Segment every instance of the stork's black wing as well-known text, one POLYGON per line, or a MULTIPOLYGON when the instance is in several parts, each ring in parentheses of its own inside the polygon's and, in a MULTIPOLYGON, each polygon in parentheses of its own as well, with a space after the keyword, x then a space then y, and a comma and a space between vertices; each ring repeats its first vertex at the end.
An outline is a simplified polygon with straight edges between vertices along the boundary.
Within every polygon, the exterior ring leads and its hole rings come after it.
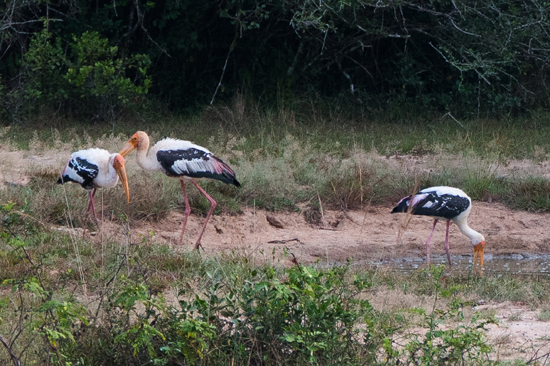
POLYGON ((392 213, 401 212, 407 212, 412 209, 412 214, 417 215, 423 215, 435 217, 441 217, 447 219, 451 219, 459 215, 463 212, 467 210, 470 205, 470 201, 468 198, 455 195, 447 194, 438 195, 434 192, 426 192, 415 195, 411 200, 411 195, 401 200, 397 206, 392 211, 392 213))
POLYGON ((59 184, 71 181, 81 184, 82 187, 86 189, 90 189, 94 188, 93 180, 97 177, 99 170, 98 166, 96 164, 92 163, 85 159, 78 157, 73 157, 68 163, 63 173, 62 178, 59 178, 57 183, 59 184))
POLYGON ((235 173, 226 163, 209 152, 194 148, 187 149, 167 150, 159 150, 156 155, 159 162, 167 175, 175 177, 187 176, 193 178, 206 178, 219 180, 225 183, 240 186, 240 183, 236 180, 235 173))

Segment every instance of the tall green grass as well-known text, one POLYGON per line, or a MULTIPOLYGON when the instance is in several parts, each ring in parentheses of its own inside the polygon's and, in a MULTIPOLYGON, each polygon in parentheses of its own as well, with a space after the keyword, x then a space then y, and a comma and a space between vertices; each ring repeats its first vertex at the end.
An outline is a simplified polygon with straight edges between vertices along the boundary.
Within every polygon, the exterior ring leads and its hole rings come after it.
POLYGON ((234 137, 246 139, 242 147, 244 152, 248 154, 259 149, 271 153, 281 152, 279 143, 291 134, 301 143, 306 142, 318 151, 343 154, 352 147, 368 150, 375 149, 384 155, 399 153, 421 154, 442 151, 453 153, 471 151, 482 157, 513 159, 529 158, 546 160, 550 151, 550 114, 542 110, 533 111, 527 116, 496 119, 477 119, 458 121, 447 114, 422 113, 418 111, 412 113, 396 108, 385 111, 367 108, 361 105, 338 105, 339 101, 316 99, 300 99, 280 104, 277 109, 266 107, 242 95, 237 95, 230 103, 207 107, 200 113, 188 116, 152 113, 129 117, 114 124, 93 124, 63 119, 52 113, 46 113, 11 126, 11 130, 3 132, 3 139, 9 139, 21 148, 28 148, 34 137, 50 144, 59 139, 64 142, 74 142, 76 148, 86 141, 93 141, 104 136, 129 136, 137 130, 145 130, 155 138, 168 136, 191 140, 207 146, 215 152, 234 137))

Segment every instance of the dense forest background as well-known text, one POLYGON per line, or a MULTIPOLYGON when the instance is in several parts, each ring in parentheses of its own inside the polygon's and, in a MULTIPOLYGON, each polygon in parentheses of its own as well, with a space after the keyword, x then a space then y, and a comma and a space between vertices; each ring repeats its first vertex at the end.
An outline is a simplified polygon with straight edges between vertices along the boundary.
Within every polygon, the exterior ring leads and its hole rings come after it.
POLYGON ((547 83, 550 60, 550 2, 541 0, 516 1, 494 0, 431 0, 417 1, 383 0, 220 0, 216 1, 176 0, 159 1, 145 0, 6 0, 0 4, 0 111, 3 121, 16 121, 32 114, 50 112, 87 121, 114 121, 125 113, 152 110, 173 113, 187 113, 242 93, 269 107, 300 99, 327 100, 373 113, 398 108, 448 113, 465 118, 524 114, 550 105, 550 96, 547 83))

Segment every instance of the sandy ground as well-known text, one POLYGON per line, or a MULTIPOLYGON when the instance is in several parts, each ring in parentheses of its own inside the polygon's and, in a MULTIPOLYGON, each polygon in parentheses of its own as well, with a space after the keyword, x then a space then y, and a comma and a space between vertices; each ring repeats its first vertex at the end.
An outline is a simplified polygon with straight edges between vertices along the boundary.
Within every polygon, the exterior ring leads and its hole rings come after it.
MULTIPOLYGON (((273 213, 257 210, 245 209, 241 216, 213 216, 207 228, 202 241, 205 253, 216 253, 226 250, 243 249, 250 252, 259 251, 270 252, 274 248, 286 247, 291 250, 301 262, 308 263, 320 260, 328 263, 343 262, 352 257, 354 261, 377 261, 403 257, 424 258, 426 251, 425 241, 432 227, 432 219, 424 217, 410 217, 405 214, 390 214, 391 207, 370 207, 362 211, 324 211, 324 225, 309 225, 301 212, 283 213, 273 213)), ((550 237, 547 230, 550 225, 550 214, 539 214, 510 210, 500 204, 476 202, 470 215, 470 225, 484 234, 487 240, 485 252, 488 260, 495 256, 522 254, 527 257, 533 254, 550 254, 550 237)), ((180 234, 182 213, 173 212, 160 223, 148 223, 135 227, 133 232, 147 235, 152 229, 159 242, 176 243, 180 234)), ((449 241, 452 255, 472 255, 472 246, 468 239, 462 235, 455 225, 451 225, 449 241)), ((191 216, 183 245, 191 248, 202 226, 203 218, 191 216)), ((434 256, 444 255, 445 223, 439 223, 432 239, 432 252, 434 256)))
MULTIPOLYGON (((391 208, 375 206, 356 211, 325 211, 317 224, 307 223, 302 212, 273 213, 244 207, 243 214, 236 216, 222 215, 213 217, 206 230, 202 243, 206 255, 234 251, 255 255, 271 255, 274 248, 280 253, 284 248, 295 255, 300 263, 312 263, 319 260, 324 263, 342 263, 351 257, 354 261, 365 262, 411 258, 420 260, 425 257, 425 241, 431 228, 432 219, 424 217, 413 217, 403 214, 390 214, 391 208)), ((511 210, 497 203, 475 202, 470 215, 470 225, 486 236, 486 259, 513 254, 520 254, 527 258, 534 255, 550 253, 550 215, 511 210)), ((480 305, 474 310, 485 310, 492 309, 500 320, 500 325, 490 327, 488 335, 495 347, 494 359, 529 359, 537 352, 541 354, 549 352, 550 336, 550 324, 537 319, 538 311, 530 309, 523 305, 507 303, 480 305)), ((143 242, 143 238, 185 250, 192 248, 205 218, 192 215, 189 220, 183 245, 177 245, 181 228, 182 212, 176 211, 169 214, 167 218, 157 223, 146 222, 132 225, 131 230, 133 243, 143 242)), ((35 166, 61 169, 70 155, 70 151, 59 151, 55 154, 19 151, 0 146, 0 189, 9 184, 27 184, 29 179, 28 174, 21 167, 35 166)), ((450 235, 451 255, 456 256, 472 256, 472 245, 460 232, 456 226, 452 225, 450 235)), ((445 225, 440 222, 432 240, 432 257, 444 256, 445 225)), ((91 233, 95 237, 124 237, 124 231, 117 223, 103 222, 98 233, 91 233)))

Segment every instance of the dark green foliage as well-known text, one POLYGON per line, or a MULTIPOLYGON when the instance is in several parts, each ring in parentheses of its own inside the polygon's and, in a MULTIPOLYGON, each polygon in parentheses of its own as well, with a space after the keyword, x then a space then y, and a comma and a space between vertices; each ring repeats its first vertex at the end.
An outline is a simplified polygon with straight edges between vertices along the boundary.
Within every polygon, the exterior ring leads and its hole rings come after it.
MULTIPOLYGON (((221 356, 228 361, 233 357, 243 364, 247 359, 254 364, 302 364, 306 363, 319 364, 363 364, 375 359, 373 352, 377 347, 375 339, 362 345, 361 339, 370 340, 372 330, 368 326, 362 332, 355 328, 364 319, 372 319, 373 310, 368 301, 355 299, 357 295, 365 288, 365 283, 358 282, 349 285, 345 279, 346 267, 322 271, 298 265, 286 271, 288 277, 287 282, 275 277, 273 269, 268 267, 262 272, 253 271, 253 277, 245 282, 241 287, 229 287, 224 297, 210 296, 210 311, 218 311, 226 320, 219 323, 218 327, 221 344, 228 344, 221 351, 227 354, 221 356)), ((215 281, 213 289, 216 293, 222 289, 215 281)))
POLYGON ((146 94, 151 84, 151 79, 146 74, 150 62, 146 55, 120 56, 117 46, 109 46, 107 38, 103 38, 96 32, 85 32, 80 36, 72 36, 72 42, 69 44, 71 51, 67 52, 61 38, 52 38, 51 34, 45 29, 31 40, 29 49, 24 58, 26 71, 25 76, 25 96, 31 104, 45 105, 59 109, 68 115, 79 118, 88 117, 101 121, 115 121, 124 107, 132 107, 140 98, 146 94))
MULTIPOLYGON (((420 3, 383 0, 271 1, 242 0, 213 2, 181 1, 103 1, 87 2, 68 0, 54 2, 9 0, 0 9, 4 10, 0 30, 3 48, 1 70, 2 111, 13 118, 29 107, 23 103, 27 88, 23 76, 32 78, 32 97, 40 97, 39 105, 57 111, 64 97, 74 98, 68 86, 84 91, 86 113, 112 120, 119 117, 118 106, 128 107, 136 95, 138 105, 159 110, 165 106, 182 111, 190 111, 219 99, 226 100, 240 90, 270 106, 292 103, 297 95, 331 97, 345 107, 352 106, 374 115, 381 110, 396 110, 397 120, 409 113, 450 111, 458 117, 515 114, 550 105, 546 71, 550 63, 548 40, 550 6, 542 0, 528 2, 496 0, 429 1, 420 3), (88 52, 83 63, 75 58, 79 51, 67 45, 76 35, 75 46, 89 51, 90 44, 103 57, 96 63, 88 52), (153 105, 142 98, 148 88, 159 104, 153 105), (104 37, 94 41, 86 37, 98 32, 104 37), (27 72, 25 61, 35 67, 31 73, 27 72), (44 33, 53 39, 46 45, 44 33), (147 71, 147 59, 155 61, 147 71), (75 69, 67 75, 67 67, 75 69)), ((77 107, 72 107, 72 114, 78 116, 77 107)))

